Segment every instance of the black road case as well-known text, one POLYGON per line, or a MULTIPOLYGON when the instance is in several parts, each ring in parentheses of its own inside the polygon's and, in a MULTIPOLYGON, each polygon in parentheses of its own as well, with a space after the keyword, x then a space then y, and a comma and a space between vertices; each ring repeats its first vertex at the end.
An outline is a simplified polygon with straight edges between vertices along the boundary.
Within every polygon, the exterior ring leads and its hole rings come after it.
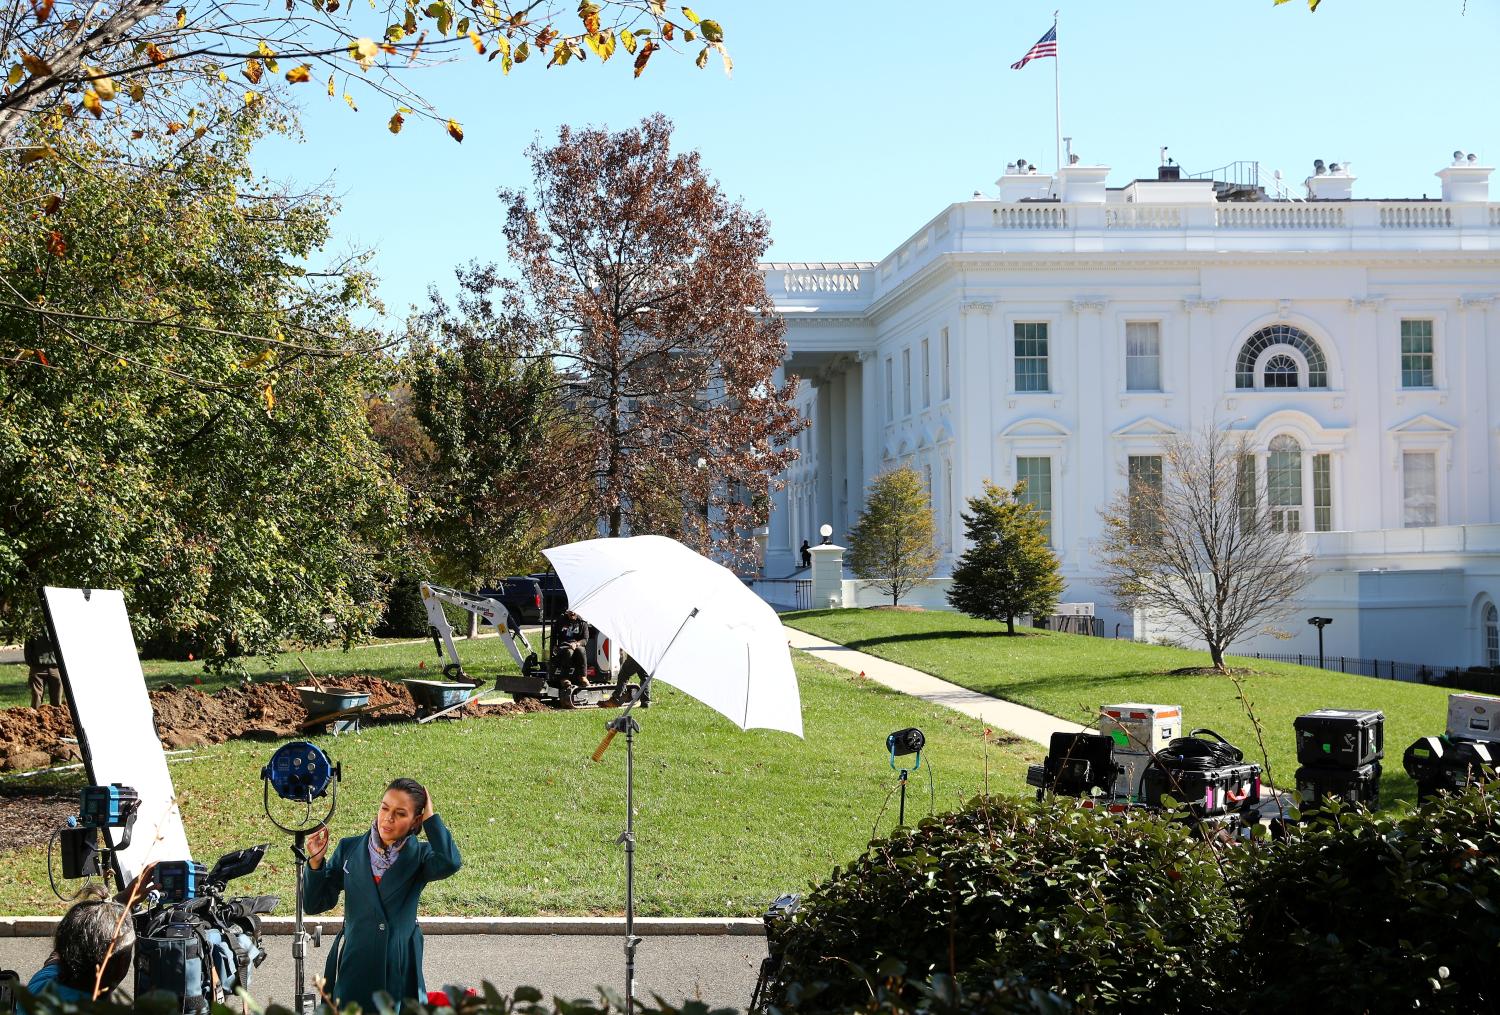
POLYGON ((1299 768, 1295 774, 1296 787, 1304 809, 1318 807, 1326 797, 1332 797, 1348 807, 1358 804, 1373 810, 1378 806, 1381 766, 1378 761, 1355 768, 1335 769, 1306 766, 1299 768))
POLYGON ((1378 710, 1323 709, 1296 717, 1293 724, 1296 731, 1297 757, 1300 765, 1314 768, 1355 769, 1382 760, 1384 753, 1384 713, 1378 710))

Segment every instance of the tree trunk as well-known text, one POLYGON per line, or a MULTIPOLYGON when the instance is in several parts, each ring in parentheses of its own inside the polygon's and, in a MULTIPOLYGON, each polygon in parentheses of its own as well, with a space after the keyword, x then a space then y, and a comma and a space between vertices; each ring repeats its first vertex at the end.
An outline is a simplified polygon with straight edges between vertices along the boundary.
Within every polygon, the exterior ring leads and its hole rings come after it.
POLYGON ((1007 614, 1008 635, 1014 636, 1015 632, 1015 615, 1012 613, 1007 614))
POLYGON ((1211 659, 1214 669, 1221 673, 1228 673, 1228 668, 1224 660, 1224 656, 1223 647, 1216 643, 1210 642, 1208 646, 1211 655, 1211 659))
POLYGON ((471 639, 477 637, 479 630, 479 617, 477 613, 469 613, 466 637, 471 639))

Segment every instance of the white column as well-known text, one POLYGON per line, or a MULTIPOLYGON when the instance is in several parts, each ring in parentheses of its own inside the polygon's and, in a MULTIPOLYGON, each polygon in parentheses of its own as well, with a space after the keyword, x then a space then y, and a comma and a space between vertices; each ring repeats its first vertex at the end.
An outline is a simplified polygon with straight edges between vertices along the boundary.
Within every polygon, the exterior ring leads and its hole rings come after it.
POLYGON ((872 478, 881 470, 882 464, 880 453, 883 424, 881 416, 881 390, 879 372, 879 357, 875 351, 860 353, 863 431, 861 435, 863 448, 862 455, 861 487, 856 512, 862 510, 872 478))
MULTIPOLYGON (((1185 394, 1187 402, 1187 423, 1190 433, 1194 433, 1214 420, 1221 397, 1226 393, 1220 376, 1215 376, 1219 357, 1214 340, 1212 315, 1218 304, 1217 300, 1189 299, 1182 302, 1189 316, 1187 334, 1187 353, 1188 375, 1185 394)), ((1227 392, 1232 398, 1233 389, 1227 392)), ((1219 420, 1221 425, 1228 420, 1219 420)))
POLYGON ((844 547, 834 544, 815 544, 811 547, 812 565, 811 570, 812 592, 812 609, 836 608, 844 606, 843 597, 843 561, 844 547))
POLYGON ((846 376, 842 369, 835 368, 831 373, 829 381, 829 468, 830 512, 823 520, 833 525, 835 539, 843 540, 845 536, 844 519, 847 513, 848 463, 847 391, 846 376))
POLYGON ((1351 529, 1379 529, 1384 527, 1387 502, 1395 504, 1396 515, 1389 520, 1392 527, 1400 527, 1399 471, 1393 472, 1384 454, 1387 422, 1382 411, 1388 392, 1380 365, 1383 359, 1381 336, 1384 317, 1379 299, 1352 299, 1350 305, 1352 338, 1346 350, 1343 384, 1348 401, 1349 447, 1347 453, 1351 461, 1344 475, 1358 478, 1349 488, 1336 487, 1333 492, 1335 501, 1359 488, 1359 497, 1348 496, 1342 515, 1345 527, 1351 529))
POLYGON ((864 433, 865 413, 863 404, 865 397, 864 370, 861 362, 856 362, 844 373, 845 409, 844 441, 845 471, 847 493, 845 509, 842 516, 835 524, 836 529, 842 529, 846 534, 856 520, 864 505, 864 433))
MULTIPOLYGON (((785 571, 786 552, 797 545, 792 541, 793 503, 793 485, 790 480, 791 473, 800 466, 795 463, 790 469, 782 473, 778 478, 783 484, 782 488, 771 492, 768 522, 769 530, 765 562, 767 574, 779 574, 785 571)), ((777 367, 772 378, 772 385, 779 390, 785 383, 784 367, 777 367)))
POLYGON ((1103 532, 1097 509, 1117 482, 1106 459, 1105 446, 1108 439, 1103 419, 1105 395, 1101 362, 1112 350, 1107 351, 1103 325, 1104 299, 1079 299, 1072 302, 1077 338, 1074 349, 1074 389, 1078 412, 1074 438, 1075 455, 1064 455, 1067 476, 1059 469, 1059 480, 1065 484, 1069 518, 1065 519, 1064 531, 1070 536, 1070 545, 1064 551, 1064 565, 1069 571, 1093 570, 1090 546, 1103 532))
POLYGON ((832 477, 831 389, 826 379, 817 382, 813 432, 816 443, 816 470, 813 518, 809 519, 814 532, 818 531, 825 522, 832 523, 833 517, 832 477))
POLYGON ((1460 394, 1462 410, 1462 424, 1458 435, 1463 444, 1456 451, 1460 458, 1463 512, 1451 511, 1448 519, 1451 524, 1477 524, 1491 521, 1493 517, 1491 495, 1491 449, 1494 438, 1488 424, 1491 411, 1488 395, 1491 367, 1488 353, 1486 327, 1489 308, 1494 302, 1493 296, 1483 296, 1460 299, 1463 339, 1461 380, 1453 384, 1460 394))
MULTIPOLYGON (((1003 390, 996 390, 992 374, 997 357, 992 326, 996 304, 989 301, 969 301, 962 304, 960 325, 950 336, 954 364, 952 417, 957 431, 953 498, 961 504, 966 497, 980 494, 984 480, 999 481, 994 460, 995 422, 995 404, 1005 395, 1003 390)), ((968 547, 962 530, 955 529, 952 551, 958 556, 968 547)))

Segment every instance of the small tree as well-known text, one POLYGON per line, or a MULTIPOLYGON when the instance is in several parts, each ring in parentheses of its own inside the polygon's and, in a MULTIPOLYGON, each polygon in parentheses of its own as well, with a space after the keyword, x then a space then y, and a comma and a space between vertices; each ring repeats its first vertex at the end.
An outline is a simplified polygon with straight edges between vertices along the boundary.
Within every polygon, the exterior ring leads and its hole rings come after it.
POLYGON ((866 506, 849 534, 849 563, 855 575, 891 597, 893 607, 901 597, 934 573, 939 557, 935 544, 935 530, 928 491, 916 471, 907 466, 879 475, 872 483, 866 506))
POLYGON ((1047 616, 1054 610, 1065 586, 1058 572, 1059 562, 1048 545, 1045 521, 1031 504, 1020 500, 1026 486, 1023 482, 1008 490, 986 481, 983 495, 967 499, 968 511, 961 514, 970 548, 960 557, 947 598, 954 608, 976 618, 1007 621, 1009 635, 1014 635, 1016 615, 1047 616))
POLYGON ((1102 513, 1105 529, 1099 552, 1105 584, 1122 607, 1169 614, 1197 632, 1208 647, 1214 668, 1225 673, 1224 652, 1242 634, 1287 615, 1295 597, 1307 584, 1309 559, 1295 525, 1284 511, 1274 513, 1256 490, 1254 461, 1246 440, 1211 424, 1194 435, 1173 439, 1164 450, 1161 474, 1116 495, 1102 513))

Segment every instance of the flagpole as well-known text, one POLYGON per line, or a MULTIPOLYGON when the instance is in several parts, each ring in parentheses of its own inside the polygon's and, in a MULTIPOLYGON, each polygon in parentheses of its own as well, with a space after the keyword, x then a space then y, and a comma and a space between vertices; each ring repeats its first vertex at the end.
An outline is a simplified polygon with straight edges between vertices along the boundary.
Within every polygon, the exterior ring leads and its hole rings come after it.
POLYGON ((1055 97, 1056 131, 1056 149, 1057 165, 1060 170, 1063 166, 1063 154, 1061 128, 1060 97, 1060 54, 1059 56, 1060 46, 1057 42, 1056 36, 1059 12, 1054 10, 1054 75, 1055 97))

